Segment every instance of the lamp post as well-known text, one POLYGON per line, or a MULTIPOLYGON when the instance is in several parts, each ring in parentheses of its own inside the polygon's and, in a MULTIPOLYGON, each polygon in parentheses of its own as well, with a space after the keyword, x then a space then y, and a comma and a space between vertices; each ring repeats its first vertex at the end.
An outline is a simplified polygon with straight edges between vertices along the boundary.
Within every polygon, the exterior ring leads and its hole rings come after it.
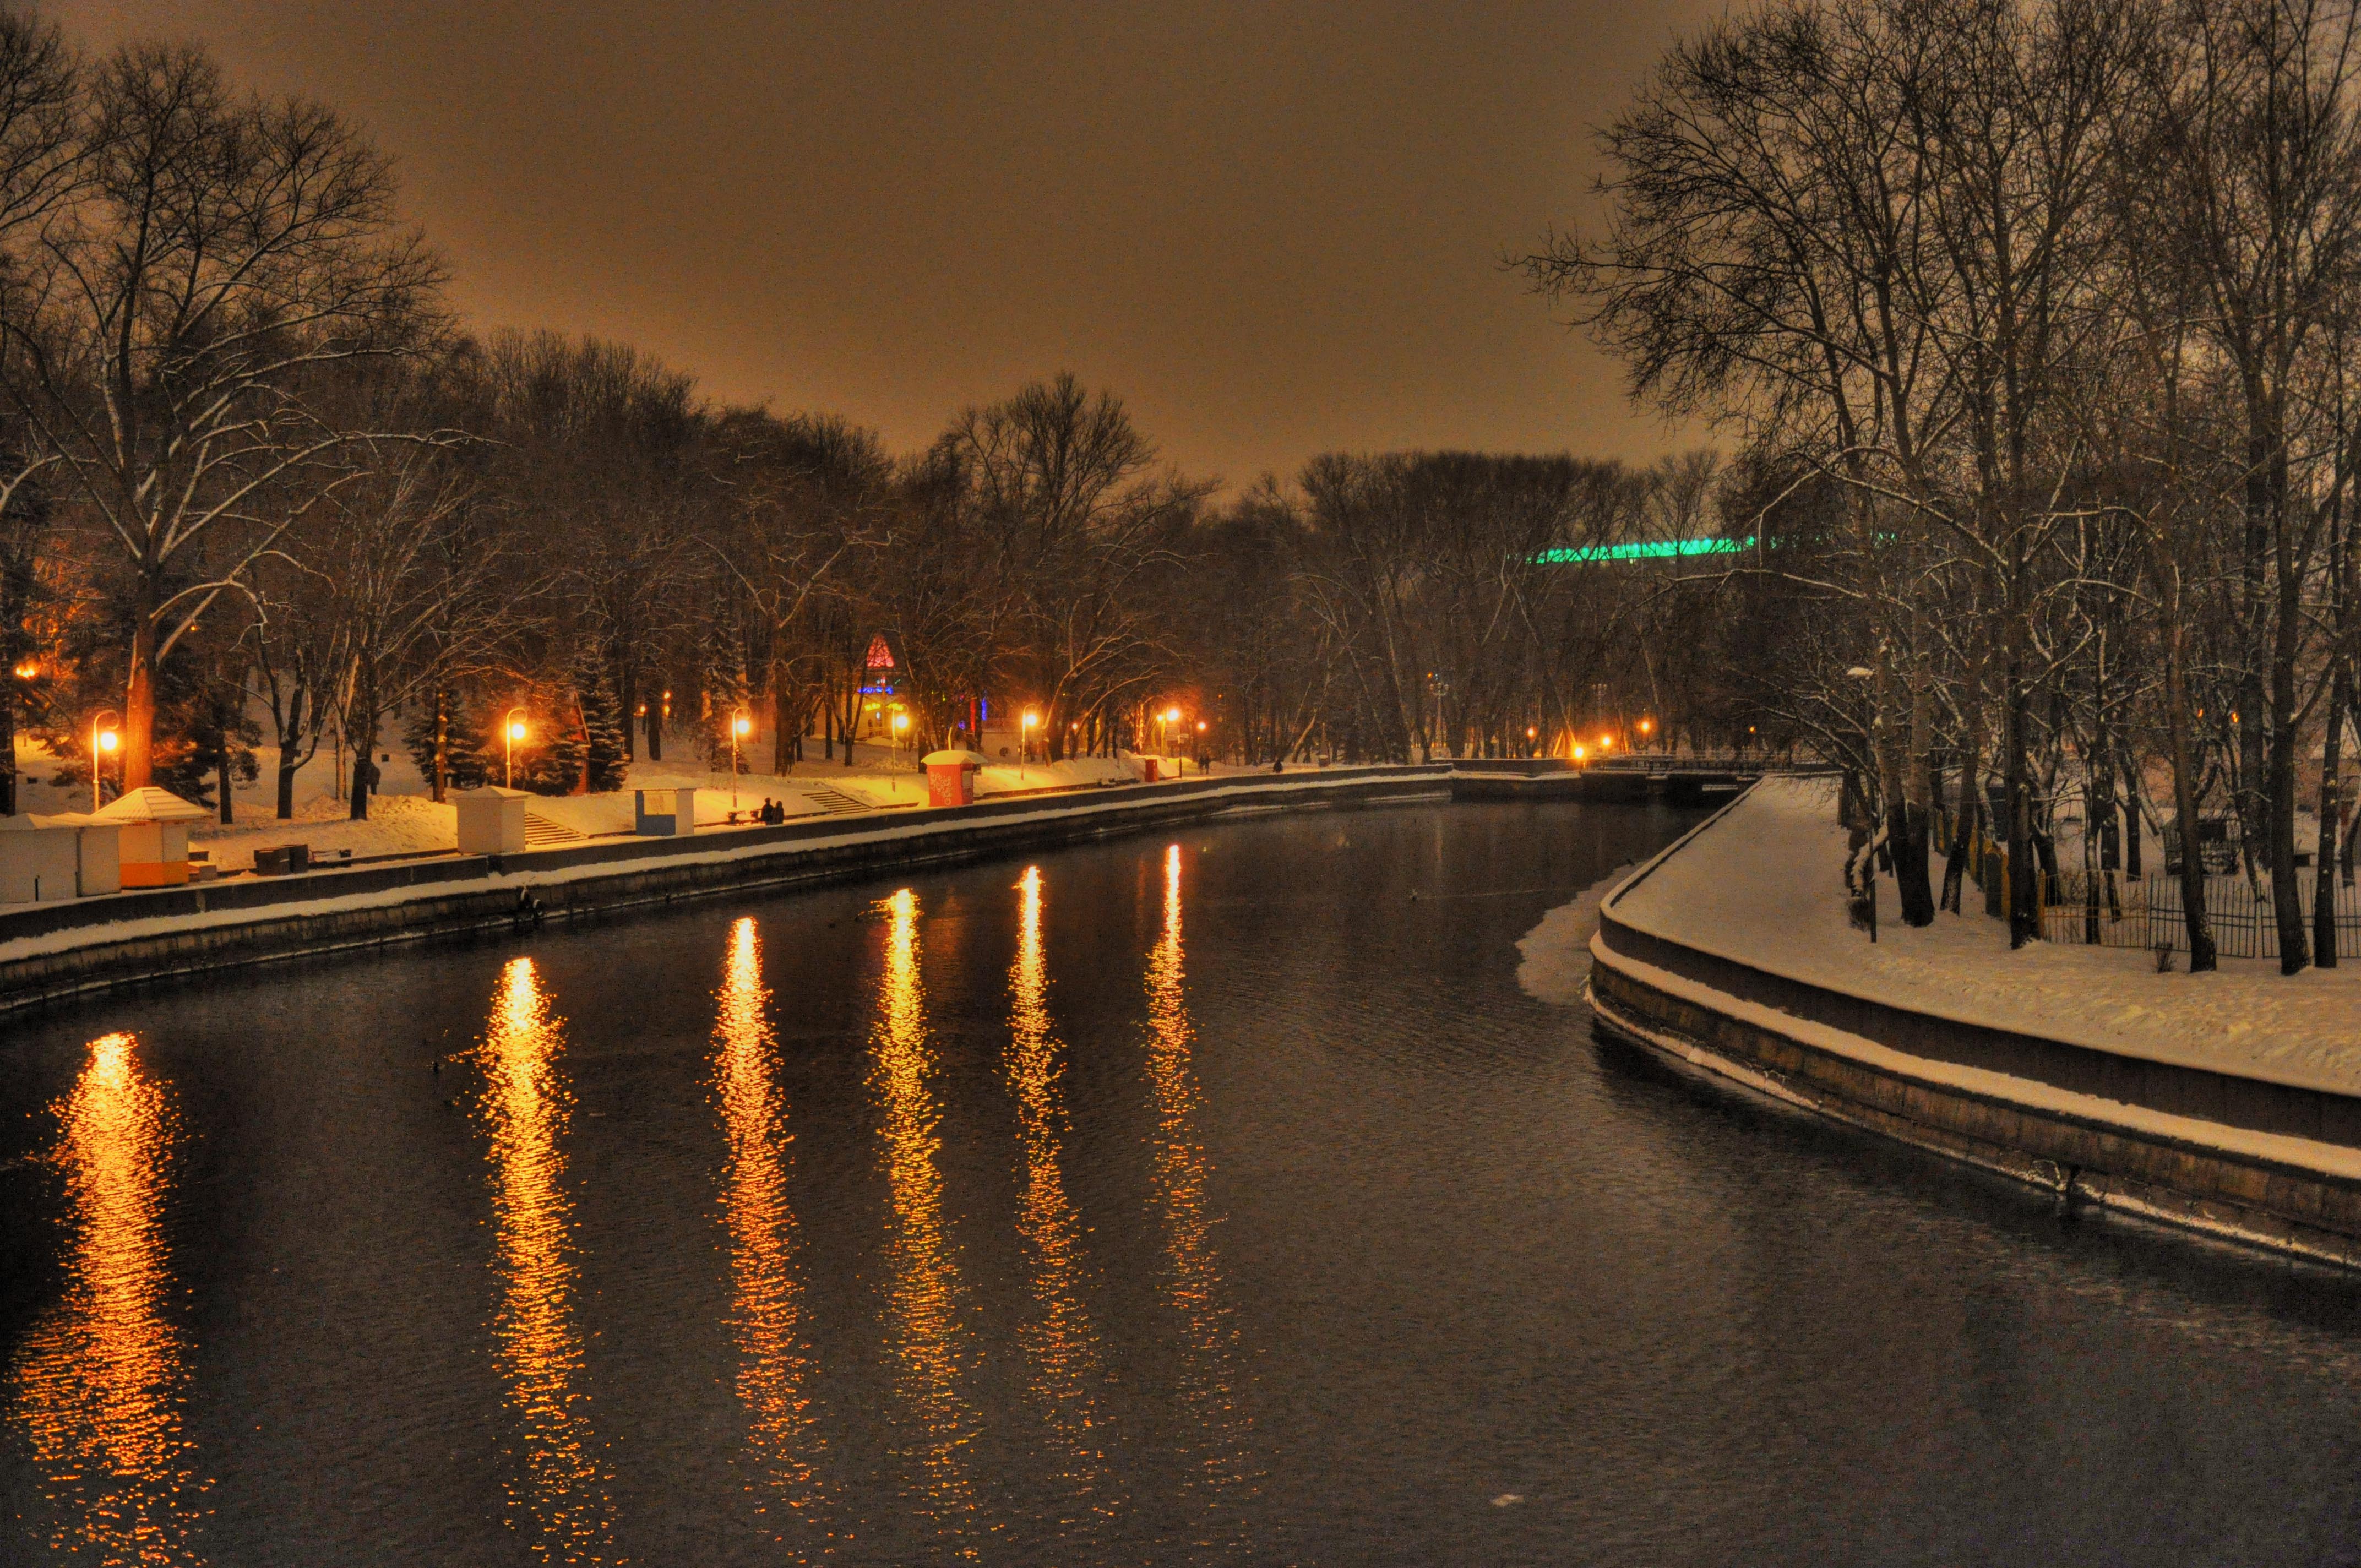
POLYGON ((751 731, 751 722, 745 715, 740 714, 733 718, 731 725, 732 765, 732 789, 731 810, 734 817, 739 808, 738 775, 740 765, 740 748, 743 738, 751 731))
POLYGON ((503 718, 504 753, 505 761, 505 787, 513 789, 513 749, 516 742, 526 738, 526 727, 521 716, 526 711, 522 704, 511 707, 503 718))
POLYGON ((93 717, 92 727, 91 762, 92 765, 93 811, 97 812, 101 806, 101 753, 116 751, 119 742, 119 733, 114 729, 101 727, 109 718, 120 722, 120 714, 115 710, 108 707, 93 717))
POLYGON ((1022 714, 1020 735, 1020 783, 1025 778, 1025 766, 1029 758, 1030 735, 1039 721, 1037 711, 1028 708, 1022 714))

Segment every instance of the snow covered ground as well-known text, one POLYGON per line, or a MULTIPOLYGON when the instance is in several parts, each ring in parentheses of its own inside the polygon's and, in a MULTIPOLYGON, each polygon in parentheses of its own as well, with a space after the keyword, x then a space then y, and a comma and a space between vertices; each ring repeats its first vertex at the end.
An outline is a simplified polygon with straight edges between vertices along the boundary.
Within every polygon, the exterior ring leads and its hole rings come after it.
POLYGON ((1768 779, 1612 905, 1615 916, 1635 928, 1814 985, 1927 1014, 2143 1058, 2345 1093, 2361 1093, 2361 965, 2280 977, 2275 960, 2224 959, 2216 974, 2156 973, 2154 956, 2141 950, 2038 943, 2012 953, 2004 924, 1980 914, 1939 915, 1932 927, 1914 931, 1897 923, 1891 886, 1885 887, 1878 942, 1848 925, 1840 876, 1846 837, 1836 822, 1834 785, 1828 781, 1768 779))
MULTIPOLYGON (((292 843, 307 844, 316 862, 347 850, 354 859, 454 850, 456 839, 456 808, 436 803, 405 751, 381 751, 381 783, 367 822, 351 822, 332 756, 324 751, 298 773, 291 820, 275 818, 277 749, 258 748, 261 777, 234 790, 234 824, 193 824, 190 840, 228 872, 251 868, 256 849, 292 843)), ((925 776, 907 752, 863 745, 849 767, 841 761, 802 761, 787 777, 741 769, 734 781, 739 809, 752 811, 767 796, 784 801, 790 817, 922 805, 928 800, 925 776)), ((728 765, 709 770, 685 737, 679 740, 680 759, 632 763, 622 790, 599 795, 535 798, 530 813, 562 830, 587 837, 631 832, 634 789, 696 787, 700 827, 723 826, 731 809, 732 780, 728 765)), ((976 781, 979 797, 1138 782, 1143 770, 1129 756, 984 767, 976 781)), ((17 757, 23 811, 41 815, 90 810, 89 787, 50 784, 60 764, 31 742, 19 740, 17 757)), ((813 758, 819 750, 817 739, 807 745, 813 758)))

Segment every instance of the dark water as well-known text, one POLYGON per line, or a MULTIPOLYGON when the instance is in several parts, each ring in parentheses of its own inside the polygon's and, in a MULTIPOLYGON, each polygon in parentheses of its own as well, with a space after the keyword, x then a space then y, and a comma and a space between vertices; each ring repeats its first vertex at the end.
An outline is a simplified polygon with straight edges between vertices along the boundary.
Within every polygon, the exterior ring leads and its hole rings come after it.
POLYGON ((1266 818, 930 875, 473 947, 298 969, 0 1024, 0 1561, 222 1563, 1908 1563, 2350 1562, 2361 1549, 2361 1288, 2349 1279, 2058 1212, 2035 1195, 1684 1080, 1518 992, 1514 943, 1545 910, 1682 825, 1634 809, 1496 806, 1266 818))

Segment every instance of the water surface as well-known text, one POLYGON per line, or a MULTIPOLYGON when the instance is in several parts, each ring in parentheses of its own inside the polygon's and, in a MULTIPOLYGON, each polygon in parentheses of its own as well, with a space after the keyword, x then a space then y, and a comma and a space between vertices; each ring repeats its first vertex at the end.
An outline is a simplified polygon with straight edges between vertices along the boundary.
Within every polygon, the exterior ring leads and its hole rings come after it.
POLYGON ((2347 1278, 2058 1210, 2039 1195, 1752 1103, 1591 1036, 1585 1016, 1518 990, 1516 939, 1609 868, 1668 840, 1686 819, 1638 808, 1497 805, 1263 817, 854 887, 739 900, 591 928, 268 971, 8 1021, 0 1067, 0 1561, 114 1563, 1843 1563, 2339 1561, 2358 1540, 2356 1290, 2347 1278))

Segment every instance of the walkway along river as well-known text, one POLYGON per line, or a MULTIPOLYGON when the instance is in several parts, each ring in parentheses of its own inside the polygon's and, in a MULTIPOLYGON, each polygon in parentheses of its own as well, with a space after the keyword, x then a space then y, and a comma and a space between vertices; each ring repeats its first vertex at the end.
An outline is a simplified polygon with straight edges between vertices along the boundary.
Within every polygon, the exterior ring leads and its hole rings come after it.
POLYGON ((2031 1190, 1694 1083, 1517 989, 1517 943, 1545 914, 1695 819, 1653 808, 1502 803, 1261 817, 857 885, 706 902, 635 920, 270 970, 15 1017, 0 1050, 0 1560, 148 1563, 1842 1563, 2301 1561, 2334 1556, 2361 1521, 2361 1345, 2353 1278, 2062 1214, 2031 1190))

